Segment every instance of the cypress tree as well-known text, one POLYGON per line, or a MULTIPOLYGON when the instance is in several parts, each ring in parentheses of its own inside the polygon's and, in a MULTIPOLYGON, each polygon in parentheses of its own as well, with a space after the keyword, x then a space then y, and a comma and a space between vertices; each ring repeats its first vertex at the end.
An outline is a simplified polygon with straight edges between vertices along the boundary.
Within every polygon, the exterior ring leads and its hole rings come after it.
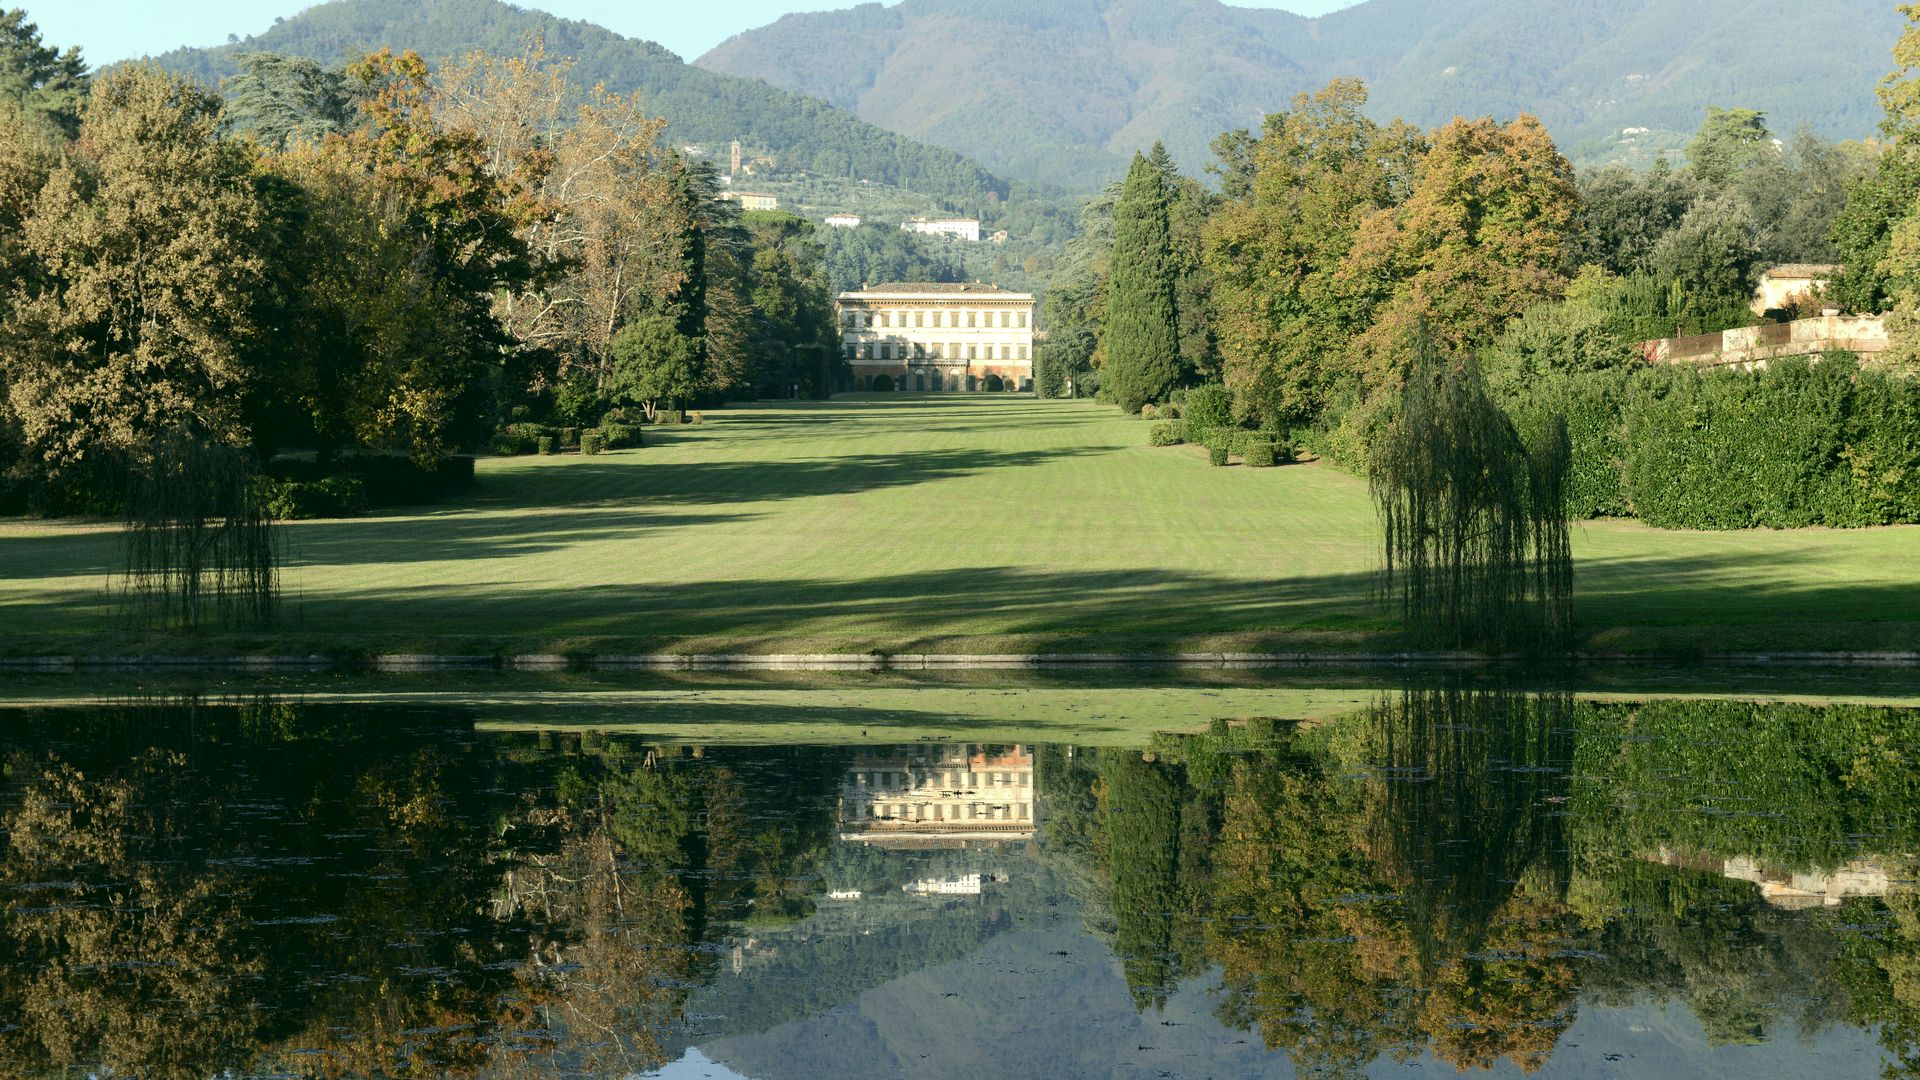
POLYGON ((1175 267, 1171 242, 1172 163, 1163 146, 1156 144, 1152 157, 1136 154, 1115 207, 1115 238, 1108 299, 1105 384, 1114 401, 1126 412, 1137 412, 1144 404, 1162 399, 1175 384, 1180 370, 1175 267))

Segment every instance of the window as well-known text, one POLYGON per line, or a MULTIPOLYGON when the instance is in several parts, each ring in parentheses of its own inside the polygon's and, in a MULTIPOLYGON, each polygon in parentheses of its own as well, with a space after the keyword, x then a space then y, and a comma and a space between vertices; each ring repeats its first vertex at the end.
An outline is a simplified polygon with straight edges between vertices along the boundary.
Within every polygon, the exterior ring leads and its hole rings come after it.
POLYGON ((850 360, 855 359, 857 354, 857 348, 853 343, 849 343, 844 346, 845 357, 850 360))
POLYGON ((1028 314, 1023 311, 1016 314, 1016 326, 1020 328, 1027 328, 1028 320, 1028 314))
POLYGON ((1024 361, 1029 359, 1028 351, 1028 346, 1022 345, 1018 347, 1018 359, 1024 361))
POLYGON ((942 358, 942 346, 936 343, 931 346, 932 351, 931 354, 933 358, 938 359, 942 358))
POLYGON ((884 328, 889 326, 889 314, 885 312, 879 313, 879 325, 884 328))
POLYGON ((967 327, 972 328, 976 326, 976 313, 972 312, 968 312, 966 318, 966 323, 967 327))
POLYGON ((966 348, 966 357, 968 360, 972 360, 976 359, 976 349, 973 345, 966 348))

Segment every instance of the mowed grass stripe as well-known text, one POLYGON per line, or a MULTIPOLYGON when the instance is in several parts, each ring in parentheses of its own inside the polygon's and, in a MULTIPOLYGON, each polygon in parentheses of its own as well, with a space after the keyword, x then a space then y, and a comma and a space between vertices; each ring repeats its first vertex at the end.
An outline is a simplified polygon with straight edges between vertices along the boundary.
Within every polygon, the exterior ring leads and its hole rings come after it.
MULTIPOLYGON (((7 653, 406 651, 454 652, 647 651, 865 652, 1379 648, 1394 644, 1388 621, 1369 598, 1379 536, 1364 482, 1325 465, 1213 469, 1196 448, 1148 448, 1146 424, 1094 403, 961 395, 754 407, 711 413, 709 424, 648 432, 646 448, 591 457, 484 459, 477 491, 464 503, 363 519, 290 524, 286 619, 269 634, 139 635, 116 628, 104 583, 119 557, 112 527, 21 521, 0 523, 0 619, 7 653)), ((1631 523, 1589 523, 1576 527, 1577 617, 1589 647, 1639 652, 1912 648, 1920 638, 1919 528, 1707 534, 1658 532, 1631 523)))

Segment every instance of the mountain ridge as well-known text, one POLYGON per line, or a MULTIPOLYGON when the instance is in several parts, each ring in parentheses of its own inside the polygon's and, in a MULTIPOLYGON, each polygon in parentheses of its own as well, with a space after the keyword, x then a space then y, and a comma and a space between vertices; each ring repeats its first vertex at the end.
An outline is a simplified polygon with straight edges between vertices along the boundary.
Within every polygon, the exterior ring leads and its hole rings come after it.
POLYGON ((1813 7, 1793 0, 1584 0, 1452 0, 1371 0, 1315 18, 1203 0, 904 0, 899 4, 796 14, 726 40, 694 63, 820 97, 892 130, 957 150, 1004 174, 1087 188, 1118 176, 1132 152, 1161 139, 1191 172, 1206 163, 1208 142, 1221 131, 1250 126, 1335 77, 1362 77, 1373 91, 1373 112, 1432 126, 1458 115, 1538 114, 1577 161, 1649 160, 1683 143, 1710 105, 1760 107, 1784 135, 1804 123, 1832 139, 1869 136, 1880 114, 1872 91, 1901 26, 1890 0, 1833 0, 1813 7))
POLYGON ((624 36, 593 23, 566 19, 495 0, 420 0, 399 6, 377 0, 331 0, 279 21, 263 33, 220 46, 180 48, 149 58, 162 67, 212 84, 238 71, 236 56, 247 51, 272 50, 334 66, 383 46, 415 50, 433 61, 479 49, 517 54, 535 36, 544 40, 550 55, 572 58, 584 86, 603 81, 616 92, 642 91, 649 112, 668 118, 668 136, 675 144, 705 144, 717 152, 735 137, 773 151, 786 166, 824 175, 861 178, 923 192, 959 209, 973 209, 1006 198, 1011 183, 950 149, 928 145, 858 118, 823 101, 762 82, 694 67, 658 43, 624 36))

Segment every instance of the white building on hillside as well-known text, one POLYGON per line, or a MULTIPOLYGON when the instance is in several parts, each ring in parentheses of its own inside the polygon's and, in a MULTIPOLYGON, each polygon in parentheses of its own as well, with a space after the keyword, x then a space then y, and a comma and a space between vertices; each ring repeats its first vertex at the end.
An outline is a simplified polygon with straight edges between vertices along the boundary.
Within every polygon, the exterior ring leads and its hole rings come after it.
POLYGON ((945 219, 935 220, 918 219, 903 223, 901 227, 903 231, 925 235, 938 235, 947 236, 971 242, 978 242, 981 237, 981 226, 979 221, 974 219, 945 219))
POLYGON ((831 215, 824 219, 824 224, 829 227, 840 228, 858 228, 862 223, 862 218, 856 215, 842 213, 831 215))

